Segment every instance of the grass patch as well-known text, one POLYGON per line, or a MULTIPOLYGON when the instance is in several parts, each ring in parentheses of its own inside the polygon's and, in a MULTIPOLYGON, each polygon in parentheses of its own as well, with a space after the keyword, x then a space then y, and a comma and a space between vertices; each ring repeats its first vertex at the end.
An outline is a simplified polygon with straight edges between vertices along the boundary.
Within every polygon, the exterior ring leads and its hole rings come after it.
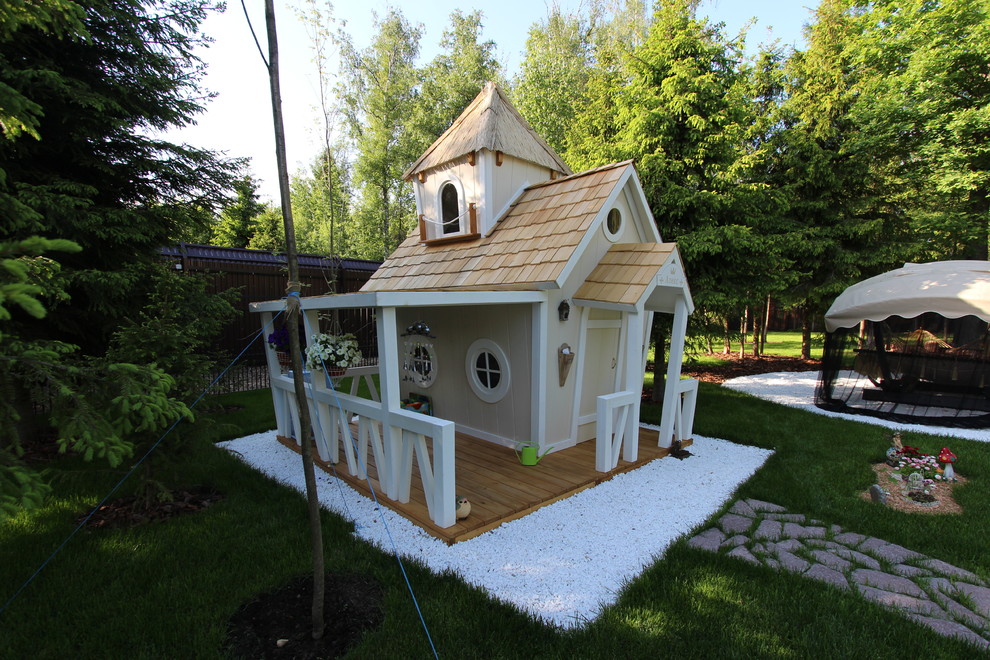
MULTIPOLYGON (((223 501, 199 513, 131 529, 81 531, 0 617, 0 645, 6 657, 71 658, 219 658, 228 618, 244 602, 309 570, 305 501, 299 494, 249 469, 225 451, 206 443, 193 447, 182 467, 186 482, 210 485, 226 495, 223 501)), ((973 657, 973 647, 937 634, 855 596, 817 582, 689 548, 682 539, 621 590, 618 601, 586 628, 565 632, 540 623, 450 574, 438 575, 407 561, 409 576, 441 657, 453 658, 762 657, 902 657, 905 649, 923 650, 926 657, 973 657)), ((880 509, 856 497, 874 481, 868 462, 879 459, 887 445, 887 430, 787 408, 701 382, 696 433, 776 450, 765 466, 740 488, 738 495, 767 500, 849 530, 881 537, 990 578, 990 559, 984 551, 988 529, 990 445, 954 439, 947 442, 959 458, 958 469, 972 481, 956 493, 966 513, 957 517, 917 516, 880 509)), ((101 499, 120 475, 69 458, 58 463, 75 478, 64 480, 42 508, 0 523, 0 602, 5 602, 73 528, 75 517, 101 499)), ((328 570, 370 574, 385 587, 385 621, 381 628, 368 634, 349 658, 427 658, 432 656, 394 557, 354 538, 351 524, 325 511, 323 517, 328 570)), ((273 425, 267 391, 220 397, 243 407, 217 418, 235 424, 239 435, 273 425)), ((933 436, 905 432, 904 441, 930 452, 947 443, 933 436)), ((660 410, 647 404, 643 418, 655 421, 660 410)), ((665 506, 662 488, 650 507, 665 506)))

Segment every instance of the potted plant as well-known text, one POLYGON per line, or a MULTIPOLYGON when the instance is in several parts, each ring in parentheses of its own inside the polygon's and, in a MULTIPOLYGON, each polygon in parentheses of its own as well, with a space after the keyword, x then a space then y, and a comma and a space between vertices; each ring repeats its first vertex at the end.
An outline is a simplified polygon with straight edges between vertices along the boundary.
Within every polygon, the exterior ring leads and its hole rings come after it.
POLYGON ((335 378, 343 375, 349 367, 354 366, 363 358, 356 338, 352 333, 336 334, 317 333, 306 350, 306 365, 313 371, 325 369, 328 377, 335 378))
POLYGON ((267 339, 268 342, 276 352, 277 359, 281 367, 288 368, 291 364, 291 360, 289 352, 289 331, 287 326, 283 325, 270 333, 267 339))

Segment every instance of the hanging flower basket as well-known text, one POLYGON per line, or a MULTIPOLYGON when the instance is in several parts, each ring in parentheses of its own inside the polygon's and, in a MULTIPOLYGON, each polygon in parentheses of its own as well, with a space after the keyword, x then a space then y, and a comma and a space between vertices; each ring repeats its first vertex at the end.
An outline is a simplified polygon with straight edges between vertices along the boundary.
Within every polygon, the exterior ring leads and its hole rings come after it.
POLYGON ((342 376, 349 367, 357 365, 363 359, 355 336, 349 333, 338 335, 319 333, 314 336, 311 343, 306 350, 306 364, 312 371, 325 370, 328 378, 336 378, 342 376))
POLYGON ((287 369, 291 367, 291 356, 288 352, 284 351, 276 351, 276 355, 280 366, 287 369))

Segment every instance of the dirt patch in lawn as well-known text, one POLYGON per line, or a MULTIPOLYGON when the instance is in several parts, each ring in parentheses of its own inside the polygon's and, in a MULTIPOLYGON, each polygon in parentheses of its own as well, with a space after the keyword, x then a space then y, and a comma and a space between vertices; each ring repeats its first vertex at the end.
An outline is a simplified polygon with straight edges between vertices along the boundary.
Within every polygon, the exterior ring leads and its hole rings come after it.
POLYGON ((248 659, 287 659, 300 660, 336 658, 346 654, 360 639, 365 632, 380 625, 384 617, 382 605, 383 591, 375 580, 367 576, 327 573, 324 606, 325 633, 320 640, 312 640, 312 576, 299 577, 279 589, 259 596, 239 609, 230 620, 224 651, 230 657, 248 659))
MULTIPOLYGON (((154 501, 150 503, 134 497, 121 498, 108 502, 97 509, 85 524, 90 528, 112 528, 131 527, 157 521, 166 520, 175 516, 200 511, 223 499, 223 495, 211 488, 203 487, 171 491, 172 498, 166 501, 154 501)), ((76 523, 82 522, 89 514, 88 512, 77 517, 76 523)))
MULTIPOLYGON (((895 510, 909 513, 932 514, 960 514, 964 512, 953 496, 953 491, 967 482, 966 478, 956 474, 957 481, 937 483, 933 493, 938 504, 937 506, 927 506, 909 499, 901 493, 901 482, 890 478, 894 472, 893 468, 885 463, 878 463, 871 466, 876 476, 876 481, 881 487, 890 492, 887 501, 887 506, 895 510)), ((871 497, 868 490, 860 494, 861 498, 870 501, 871 497)))

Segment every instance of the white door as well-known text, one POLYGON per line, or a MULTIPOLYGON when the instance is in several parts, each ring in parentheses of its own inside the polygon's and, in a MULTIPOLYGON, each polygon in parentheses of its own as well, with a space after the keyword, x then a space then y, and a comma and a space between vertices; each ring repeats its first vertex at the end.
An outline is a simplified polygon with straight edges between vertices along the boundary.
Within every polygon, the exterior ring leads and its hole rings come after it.
POLYGON ((578 442, 596 437, 597 396, 616 392, 615 388, 620 340, 621 320, 617 312, 615 319, 589 321, 586 336, 585 352, 582 373, 579 413, 578 442))

